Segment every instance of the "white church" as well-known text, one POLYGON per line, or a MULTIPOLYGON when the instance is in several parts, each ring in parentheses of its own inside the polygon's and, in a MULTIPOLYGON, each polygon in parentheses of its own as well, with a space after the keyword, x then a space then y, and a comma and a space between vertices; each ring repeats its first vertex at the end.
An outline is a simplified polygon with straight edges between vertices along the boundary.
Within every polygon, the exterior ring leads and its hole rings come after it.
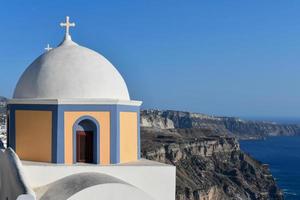
POLYGON ((130 99, 129 92, 125 81, 116 68, 102 55, 88 48, 81 46, 72 40, 69 28, 76 26, 66 16, 66 21, 60 24, 65 30, 63 41, 55 48, 46 47, 46 52, 39 56, 24 72, 17 83, 13 98, 8 101, 8 122, 7 130, 8 134, 7 149, 0 151, 0 200, 22 199, 27 200, 62 200, 66 199, 75 200, 84 199, 94 200, 98 199, 113 200, 175 200, 176 167, 140 158, 140 107, 143 102, 130 99))

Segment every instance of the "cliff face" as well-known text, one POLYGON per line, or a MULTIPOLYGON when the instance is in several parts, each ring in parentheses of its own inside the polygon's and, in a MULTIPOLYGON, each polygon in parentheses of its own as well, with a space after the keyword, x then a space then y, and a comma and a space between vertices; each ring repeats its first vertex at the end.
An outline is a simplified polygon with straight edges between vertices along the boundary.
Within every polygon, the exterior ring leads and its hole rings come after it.
POLYGON ((242 139, 251 138, 260 138, 268 136, 272 136, 287 135, 285 136, 300 135, 300 125, 293 124, 289 125, 285 124, 279 124, 272 122, 251 121, 247 120, 243 120, 239 118, 229 117, 218 117, 195 113, 176 111, 172 111, 168 110, 164 111, 154 110, 145 110, 141 112, 141 127, 153 127, 161 129, 172 129, 177 128, 181 129, 192 128, 208 129, 217 134, 222 134, 233 135, 237 137, 242 139))
POLYGON ((141 129, 142 137, 142 156, 148 159, 170 164, 175 165, 177 170, 176 200, 218 200, 251 199, 283 199, 282 195, 273 178, 267 166, 263 165, 241 151, 239 147, 239 144, 235 138, 226 136, 221 136, 211 133, 206 129, 161 129, 148 127, 141 129))
POLYGON ((146 110, 141 112, 142 154, 145 158, 174 165, 177 167, 177 181, 176 196, 178 200, 207 200, 264 199, 283 199, 283 196, 269 170, 268 166, 263 164, 241 151, 238 142, 236 138, 257 138, 269 136, 286 135, 296 135, 300 133, 300 129, 299 125, 284 125, 268 122, 245 121, 238 118, 226 117, 218 117, 187 112, 173 111, 146 110))

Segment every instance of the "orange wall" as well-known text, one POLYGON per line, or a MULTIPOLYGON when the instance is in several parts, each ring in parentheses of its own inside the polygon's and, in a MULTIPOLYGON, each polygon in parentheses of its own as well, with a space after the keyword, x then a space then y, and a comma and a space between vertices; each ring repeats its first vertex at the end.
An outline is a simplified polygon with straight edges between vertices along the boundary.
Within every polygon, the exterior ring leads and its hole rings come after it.
POLYGON ((133 161, 136 161, 138 157, 138 147, 137 149, 138 141, 137 113, 135 112, 120 112, 120 161, 121 163, 133 161))
POLYGON ((83 116, 90 116, 96 119, 100 125, 100 164, 110 164, 110 113, 108 112, 79 112, 76 111, 72 112, 65 112, 64 115, 64 121, 65 127, 64 125, 65 137, 65 163, 68 164, 73 164, 73 126, 77 119, 78 119, 83 116))
POLYGON ((25 160, 47 162, 51 162, 51 158, 52 154, 51 155, 52 133, 52 111, 38 111, 20 110, 16 110, 15 113, 16 140, 16 152, 20 158, 20 159, 25 160))

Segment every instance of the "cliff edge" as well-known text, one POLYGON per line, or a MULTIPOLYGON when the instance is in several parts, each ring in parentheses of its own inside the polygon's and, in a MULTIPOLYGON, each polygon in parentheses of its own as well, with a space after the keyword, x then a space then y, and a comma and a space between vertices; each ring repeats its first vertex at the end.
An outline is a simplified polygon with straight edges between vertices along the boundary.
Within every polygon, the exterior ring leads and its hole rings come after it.
POLYGON ((300 124, 280 124, 273 122, 244 120, 239 118, 233 117, 223 117, 207 115, 204 114, 169 110, 142 110, 141 113, 141 127, 153 127, 161 129, 184 129, 189 128, 208 129, 215 134, 224 135, 224 134, 234 136, 240 139, 255 139, 262 138, 270 136, 289 136, 300 135, 300 124))
POLYGON ((288 126, 273 125, 270 123, 249 122, 236 119, 232 119, 234 124, 226 125, 229 119, 217 118, 211 116, 172 111, 152 111, 142 111, 141 116, 141 128, 142 156, 148 159, 170 164, 175 165, 177 169, 176 182, 176 199, 179 200, 241 200, 239 199, 248 200, 280 200, 284 198, 271 173, 267 164, 261 163, 240 150, 239 144, 235 133, 227 128, 231 126, 231 130, 237 129, 237 124, 242 124, 252 130, 258 129, 251 126, 255 123, 259 126, 263 125, 260 130, 269 130, 264 133, 258 132, 264 136, 270 132, 275 130, 279 131, 291 131, 287 134, 296 134, 297 128, 289 130, 288 126), (271 131, 270 127, 274 127, 271 131))
POLYGON ((255 199, 282 200, 283 196, 267 166, 257 161, 240 150, 238 141, 234 137, 213 135, 208 136, 207 130, 196 129, 164 130, 150 127, 141 129, 142 137, 142 156, 148 159, 170 164, 175 165, 177 169, 176 180, 176 200, 202 200, 206 199, 213 200, 222 200, 255 199), (192 132, 193 137, 190 136, 192 132))

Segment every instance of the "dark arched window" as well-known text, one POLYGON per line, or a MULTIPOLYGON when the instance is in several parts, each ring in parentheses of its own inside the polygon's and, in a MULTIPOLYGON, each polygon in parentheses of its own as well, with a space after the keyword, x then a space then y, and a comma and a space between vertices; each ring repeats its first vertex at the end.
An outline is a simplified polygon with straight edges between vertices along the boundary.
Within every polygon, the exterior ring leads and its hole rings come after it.
POLYGON ((88 119, 84 119, 78 123, 76 130, 76 162, 91 163, 95 162, 93 153, 94 153, 93 149, 96 144, 94 140, 95 136, 97 133, 97 128, 96 124, 92 121, 88 119))

